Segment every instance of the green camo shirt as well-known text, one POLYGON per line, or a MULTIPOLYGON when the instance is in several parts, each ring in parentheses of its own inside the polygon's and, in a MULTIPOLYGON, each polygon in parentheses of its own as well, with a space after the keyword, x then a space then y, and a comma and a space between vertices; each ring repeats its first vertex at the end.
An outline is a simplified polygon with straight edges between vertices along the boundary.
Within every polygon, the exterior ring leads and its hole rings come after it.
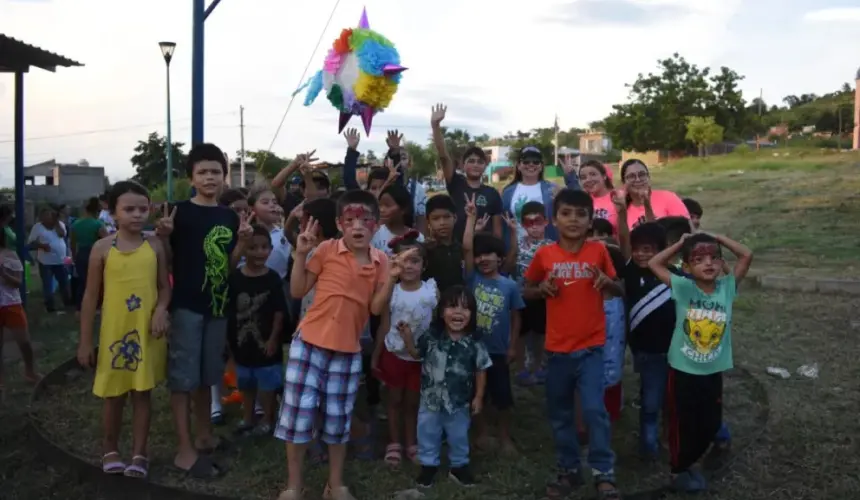
POLYGON ((478 371, 484 371, 492 365, 487 349, 481 341, 477 340, 471 335, 467 335, 456 341, 451 339, 447 334, 432 331, 418 338, 417 349, 422 357, 421 398, 422 407, 431 411, 444 411, 451 413, 469 406, 473 396, 475 375, 478 371))

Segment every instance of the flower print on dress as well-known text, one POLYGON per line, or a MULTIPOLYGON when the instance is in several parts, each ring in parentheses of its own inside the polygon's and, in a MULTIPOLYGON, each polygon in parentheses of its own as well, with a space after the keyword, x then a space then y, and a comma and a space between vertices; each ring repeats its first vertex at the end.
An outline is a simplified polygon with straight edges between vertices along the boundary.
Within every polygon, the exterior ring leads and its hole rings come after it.
POLYGON ((133 294, 126 300, 126 305, 129 312, 131 312, 141 307, 141 298, 133 294))
POLYGON ((143 359, 142 354, 142 348, 139 334, 137 330, 133 330, 126 334, 119 340, 110 345, 110 350, 112 357, 111 368, 118 370, 137 371, 138 366, 143 359))

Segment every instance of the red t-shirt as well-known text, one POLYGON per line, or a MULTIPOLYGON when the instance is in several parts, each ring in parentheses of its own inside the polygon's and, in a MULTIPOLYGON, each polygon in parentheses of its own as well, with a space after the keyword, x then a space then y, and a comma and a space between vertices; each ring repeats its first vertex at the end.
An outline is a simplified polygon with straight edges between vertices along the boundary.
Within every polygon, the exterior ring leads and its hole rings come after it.
POLYGON ((556 297, 547 297, 546 302, 547 317, 546 322, 545 347, 548 352, 568 353, 605 344, 605 326, 604 301, 602 292, 594 288, 595 267, 614 280, 616 273, 608 251, 601 242, 586 241, 578 252, 574 253, 564 249, 557 243, 542 247, 538 250, 525 274, 526 281, 540 282, 551 276, 558 290, 556 297))

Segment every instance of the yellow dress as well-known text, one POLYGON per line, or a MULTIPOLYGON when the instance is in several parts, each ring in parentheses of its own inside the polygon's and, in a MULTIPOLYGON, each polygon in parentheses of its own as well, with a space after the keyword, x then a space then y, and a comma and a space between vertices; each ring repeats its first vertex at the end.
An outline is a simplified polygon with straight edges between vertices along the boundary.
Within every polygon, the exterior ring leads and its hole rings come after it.
POLYGON ((150 331, 151 318, 157 302, 157 255, 148 242, 144 241, 142 245, 133 251, 124 252, 117 249, 114 241, 105 262, 103 279, 104 289, 97 368, 93 390, 94 394, 103 398, 121 396, 130 391, 149 391, 164 380, 166 375, 167 347, 166 338, 154 338, 150 331))

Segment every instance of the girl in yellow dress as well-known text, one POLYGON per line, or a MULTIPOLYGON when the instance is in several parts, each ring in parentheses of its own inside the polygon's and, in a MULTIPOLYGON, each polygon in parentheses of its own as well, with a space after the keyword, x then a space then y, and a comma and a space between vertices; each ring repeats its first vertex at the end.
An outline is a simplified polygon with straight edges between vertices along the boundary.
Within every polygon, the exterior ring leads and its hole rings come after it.
POLYGON ((167 344, 164 335, 168 328, 168 309, 171 293, 168 275, 166 252, 158 237, 145 237, 141 231, 149 216, 150 199, 145 187, 131 181, 123 181, 112 186, 108 199, 109 210, 117 225, 117 233, 97 241, 92 249, 81 313, 81 334, 77 357, 83 367, 97 366, 93 393, 104 399, 103 472, 110 474, 123 474, 130 477, 147 478, 149 466, 147 444, 150 422, 150 391, 166 377, 167 344), (132 402, 133 450, 131 463, 123 463, 118 444, 124 403, 129 392, 132 402), (94 319, 102 286, 104 294, 97 361, 94 351, 93 336, 94 319))

